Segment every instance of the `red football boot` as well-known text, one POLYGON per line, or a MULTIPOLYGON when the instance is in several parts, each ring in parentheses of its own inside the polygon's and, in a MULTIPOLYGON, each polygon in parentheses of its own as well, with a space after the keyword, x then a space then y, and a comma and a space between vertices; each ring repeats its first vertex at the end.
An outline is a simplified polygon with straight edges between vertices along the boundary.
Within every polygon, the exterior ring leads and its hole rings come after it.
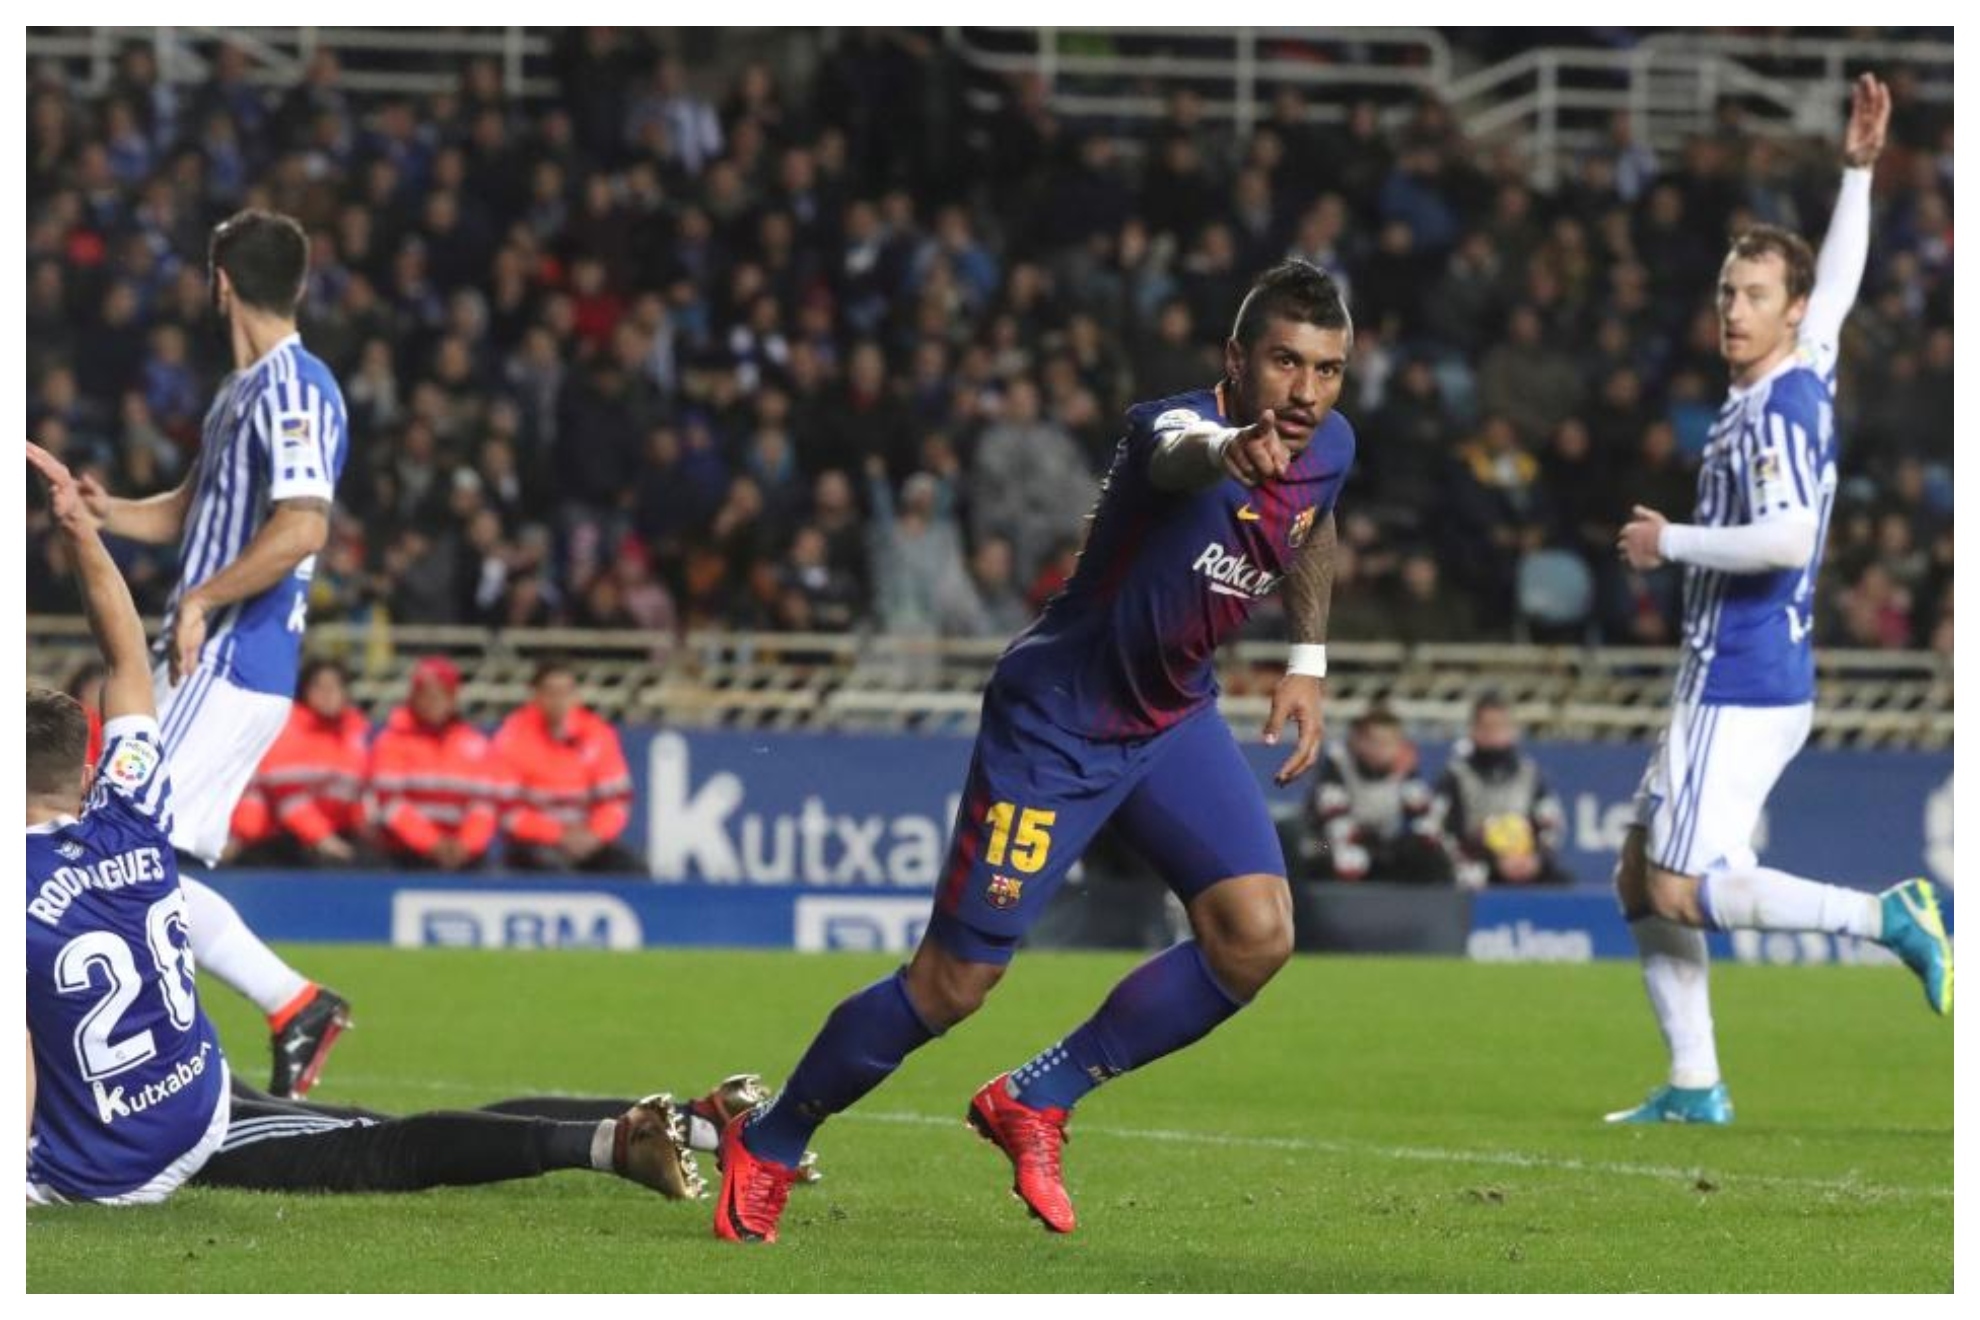
MULTIPOLYGON (((720 1168, 721 1134, 733 1123, 772 1097, 758 1074, 737 1074, 726 1078, 707 1094, 690 1102, 687 1108, 692 1115, 705 1121, 714 1134, 713 1145, 694 1147, 714 1151, 720 1168)), ((806 1183, 819 1182, 823 1175, 818 1169, 816 1152, 807 1149, 798 1167, 800 1180, 806 1183)), ((697 1135, 695 1141, 704 1140, 697 1135)))
POLYGON ((1013 1192, 1050 1231, 1071 1233, 1076 1226, 1074 1211, 1063 1182, 1061 1148, 1069 1138, 1065 1128, 1071 1112, 1060 1108, 1031 1108, 1010 1097, 1007 1089, 1008 1073, 987 1082, 973 1097, 966 1119, 981 1137, 1000 1148, 1012 1162, 1014 1173, 1013 1192))
POLYGON ((728 1241, 776 1243, 779 1220, 787 1203, 791 1187, 801 1176, 798 1170, 753 1155, 741 1140, 745 1122, 731 1122, 722 1131, 721 1146, 722 1184, 714 1215, 715 1235, 728 1241))

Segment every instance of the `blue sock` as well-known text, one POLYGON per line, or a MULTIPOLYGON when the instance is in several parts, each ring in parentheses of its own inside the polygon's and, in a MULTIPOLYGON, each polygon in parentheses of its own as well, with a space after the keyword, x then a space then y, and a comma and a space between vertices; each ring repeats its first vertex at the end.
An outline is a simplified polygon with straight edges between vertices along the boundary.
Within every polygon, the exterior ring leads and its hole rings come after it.
POLYGON ((1194 1043, 1244 1006, 1218 983, 1195 940, 1180 943, 1142 964, 1121 981, 1094 1015, 1065 1038, 1013 1072, 1008 1086, 1014 1099, 1033 1107, 1069 1108, 1100 1083, 1194 1043))
POLYGON ((826 1118, 851 1106, 889 1076, 911 1052, 934 1037, 908 998, 902 970, 842 1000, 828 1019, 769 1108, 750 1121, 742 1136, 751 1153, 794 1168, 799 1163, 811 1136, 826 1118))

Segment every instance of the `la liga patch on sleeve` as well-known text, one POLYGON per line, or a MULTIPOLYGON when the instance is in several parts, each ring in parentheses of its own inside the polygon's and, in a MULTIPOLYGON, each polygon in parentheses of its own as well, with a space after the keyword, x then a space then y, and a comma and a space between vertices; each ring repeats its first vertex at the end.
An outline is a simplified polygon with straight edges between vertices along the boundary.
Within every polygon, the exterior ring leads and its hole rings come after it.
POLYGON ((1756 509, 1762 510, 1771 508, 1774 504, 1787 502, 1781 462, 1777 454, 1770 451, 1760 454, 1754 461, 1752 467, 1753 502, 1756 509))
POLYGON ((290 413, 279 415, 276 420, 276 431, 280 444, 285 448, 297 448, 308 447, 314 443, 314 429, 311 417, 306 413, 290 413))
POLYGON ((150 780, 158 768, 161 757, 160 749, 153 744, 128 738, 121 742, 113 753, 104 774, 112 783, 125 788, 137 788, 150 780))

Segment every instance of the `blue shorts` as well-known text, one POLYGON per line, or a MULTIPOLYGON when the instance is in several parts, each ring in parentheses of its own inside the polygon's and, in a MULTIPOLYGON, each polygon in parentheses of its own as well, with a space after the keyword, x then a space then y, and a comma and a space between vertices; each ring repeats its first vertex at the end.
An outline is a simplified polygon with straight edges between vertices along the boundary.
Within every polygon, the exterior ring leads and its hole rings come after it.
POLYGON ((1007 964, 1022 936, 1045 909, 1091 840, 1109 819, 1185 903, 1221 880, 1249 874, 1285 875, 1284 854, 1256 777, 1222 718, 1210 704, 1159 735, 1125 742, 1093 741, 1068 733, 992 690, 986 701, 928 932, 954 955, 972 962, 1007 964))

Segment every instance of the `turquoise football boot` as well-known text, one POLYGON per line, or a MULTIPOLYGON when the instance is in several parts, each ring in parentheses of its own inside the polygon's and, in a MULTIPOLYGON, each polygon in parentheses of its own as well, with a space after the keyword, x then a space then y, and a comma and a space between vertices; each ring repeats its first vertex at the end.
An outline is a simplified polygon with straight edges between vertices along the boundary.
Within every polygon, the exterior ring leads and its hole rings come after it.
POLYGON ((1666 1085, 1657 1089, 1639 1106, 1605 1115, 1605 1122, 1613 1124, 1640 1124, 1679 1123, 1727 1126, 1733 1121, 1734 1111, 1728 1090, 1722 1082, 1703 1088, 1682 1088, 1666 1085))
POLYGON ((1933 884, 1921 878, 1912 878, 1893 886, 1880 895, 1883 923, 1882 944, 1891 950, 1920 978, 1929 1007, 1942 1016, 1952 1012, 1954 967, 1951 943, 1945 929, 1933 884))

